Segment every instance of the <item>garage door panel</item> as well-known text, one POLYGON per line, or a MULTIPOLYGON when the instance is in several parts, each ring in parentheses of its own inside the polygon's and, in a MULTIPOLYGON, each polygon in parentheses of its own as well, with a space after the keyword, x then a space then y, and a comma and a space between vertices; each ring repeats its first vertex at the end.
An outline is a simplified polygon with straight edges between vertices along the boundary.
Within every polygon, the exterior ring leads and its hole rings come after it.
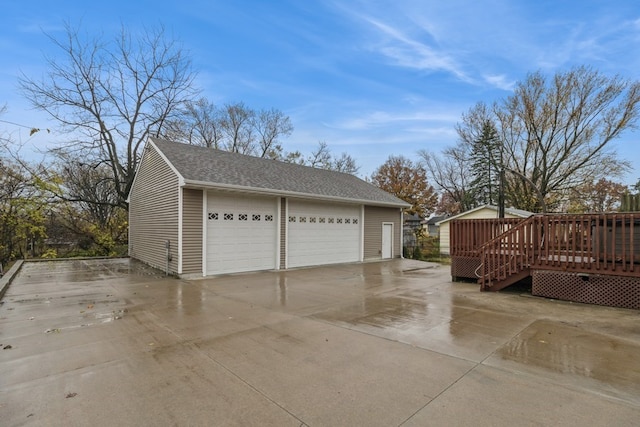
POLYGON ((360 257, 360 206, 332 205, 295 201, 291 201, 289 205, 288 240, 288 266, 294 267, 359 261, 360 257))
POLYGON ((207 274, 215 274, 272 269, 276 267, 277 246, 276 199, 263 197, 223 195, 215 193, 209 193, 207 203, 208 218, 207 225, 207 274))

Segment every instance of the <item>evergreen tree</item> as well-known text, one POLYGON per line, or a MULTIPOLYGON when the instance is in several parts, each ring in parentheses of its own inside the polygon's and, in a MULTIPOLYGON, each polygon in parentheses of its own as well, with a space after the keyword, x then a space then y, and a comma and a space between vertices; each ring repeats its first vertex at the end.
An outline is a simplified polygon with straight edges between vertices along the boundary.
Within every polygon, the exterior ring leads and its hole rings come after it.
POLYGON ((477 205, 490 204, 494 204, 498 203, 499 184, 499 178, 501 167, 501 145, 495 125, 491 120, 485 120, 482 127, 482 131, 478 138, 473 141, 470 155, 471 161, 471 172, 472 180, 470 186, 470 192, 477 205))

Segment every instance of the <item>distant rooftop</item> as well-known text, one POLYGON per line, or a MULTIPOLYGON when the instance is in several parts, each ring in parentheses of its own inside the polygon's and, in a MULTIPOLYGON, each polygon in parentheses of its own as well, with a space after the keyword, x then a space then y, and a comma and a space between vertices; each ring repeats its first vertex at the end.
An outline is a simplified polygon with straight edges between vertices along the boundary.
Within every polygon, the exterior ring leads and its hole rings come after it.
MULTIPOLYGON (((458 214, 441 220, 436 224, 438 225, 444 222, 447 222, 464 216, 468 214, 485 208, 493 210, 496 212, 496 218, 500 209, 496 205, 488 205, 483 205, 458 214)), ((534 214, 528 211, 519 209, 511 208, 505 208, 505 213, 519 217, 523 218, 527 218, 534 214)))

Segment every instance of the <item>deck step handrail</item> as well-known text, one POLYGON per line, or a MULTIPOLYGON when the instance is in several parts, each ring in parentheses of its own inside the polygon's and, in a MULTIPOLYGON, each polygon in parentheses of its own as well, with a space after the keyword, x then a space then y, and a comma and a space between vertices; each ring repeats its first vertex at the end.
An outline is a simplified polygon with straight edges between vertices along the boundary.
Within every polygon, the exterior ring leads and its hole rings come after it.
POLYGON ((479 281, 482 290, 490 289, 494 282, 505 280, 509 277, 520 273, 525 269, 529 268, 534 257, 534 238, 536 215, 532 215, 516 224, 501 234, 483 244, 480 248, 480 257, 481 263, 480 268, 479 281))

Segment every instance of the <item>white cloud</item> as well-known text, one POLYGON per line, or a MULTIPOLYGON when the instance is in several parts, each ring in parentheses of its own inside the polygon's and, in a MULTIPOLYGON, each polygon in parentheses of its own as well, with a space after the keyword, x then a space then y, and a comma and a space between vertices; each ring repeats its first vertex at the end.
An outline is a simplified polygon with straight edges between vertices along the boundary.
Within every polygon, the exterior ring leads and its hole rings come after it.
POLYGON ((471 80, 451 56, 442 51, 423 42, 414 39, 408 36, 398 29, 391 26, 376 19, 362 15, 359 17, 376 29, 383 35, 385 40, 380 42, 381 46, 378 49, 379 53, 391 59, 399 66, 421 70, 434 71, 443 71, 451 73, 461 80, 470 82, 471 80))
POLYGON ((508 78, 505 74, 501 74, 497 75, 483 75, 484 80, 493 86, 506 91, 512 91, 515 85, 516 81, 508 78))
POLYGON ((344 130, 357 131, 362 131, 390 127, 401 127, 404 129, 412 124, 439 123, 448 123, 452 125, 459 119, 458 115, 442 112, 419 111, 411 112, 392 113, 380 111, 376 111, 333 123, 324 123, 327 127, 344 130))

